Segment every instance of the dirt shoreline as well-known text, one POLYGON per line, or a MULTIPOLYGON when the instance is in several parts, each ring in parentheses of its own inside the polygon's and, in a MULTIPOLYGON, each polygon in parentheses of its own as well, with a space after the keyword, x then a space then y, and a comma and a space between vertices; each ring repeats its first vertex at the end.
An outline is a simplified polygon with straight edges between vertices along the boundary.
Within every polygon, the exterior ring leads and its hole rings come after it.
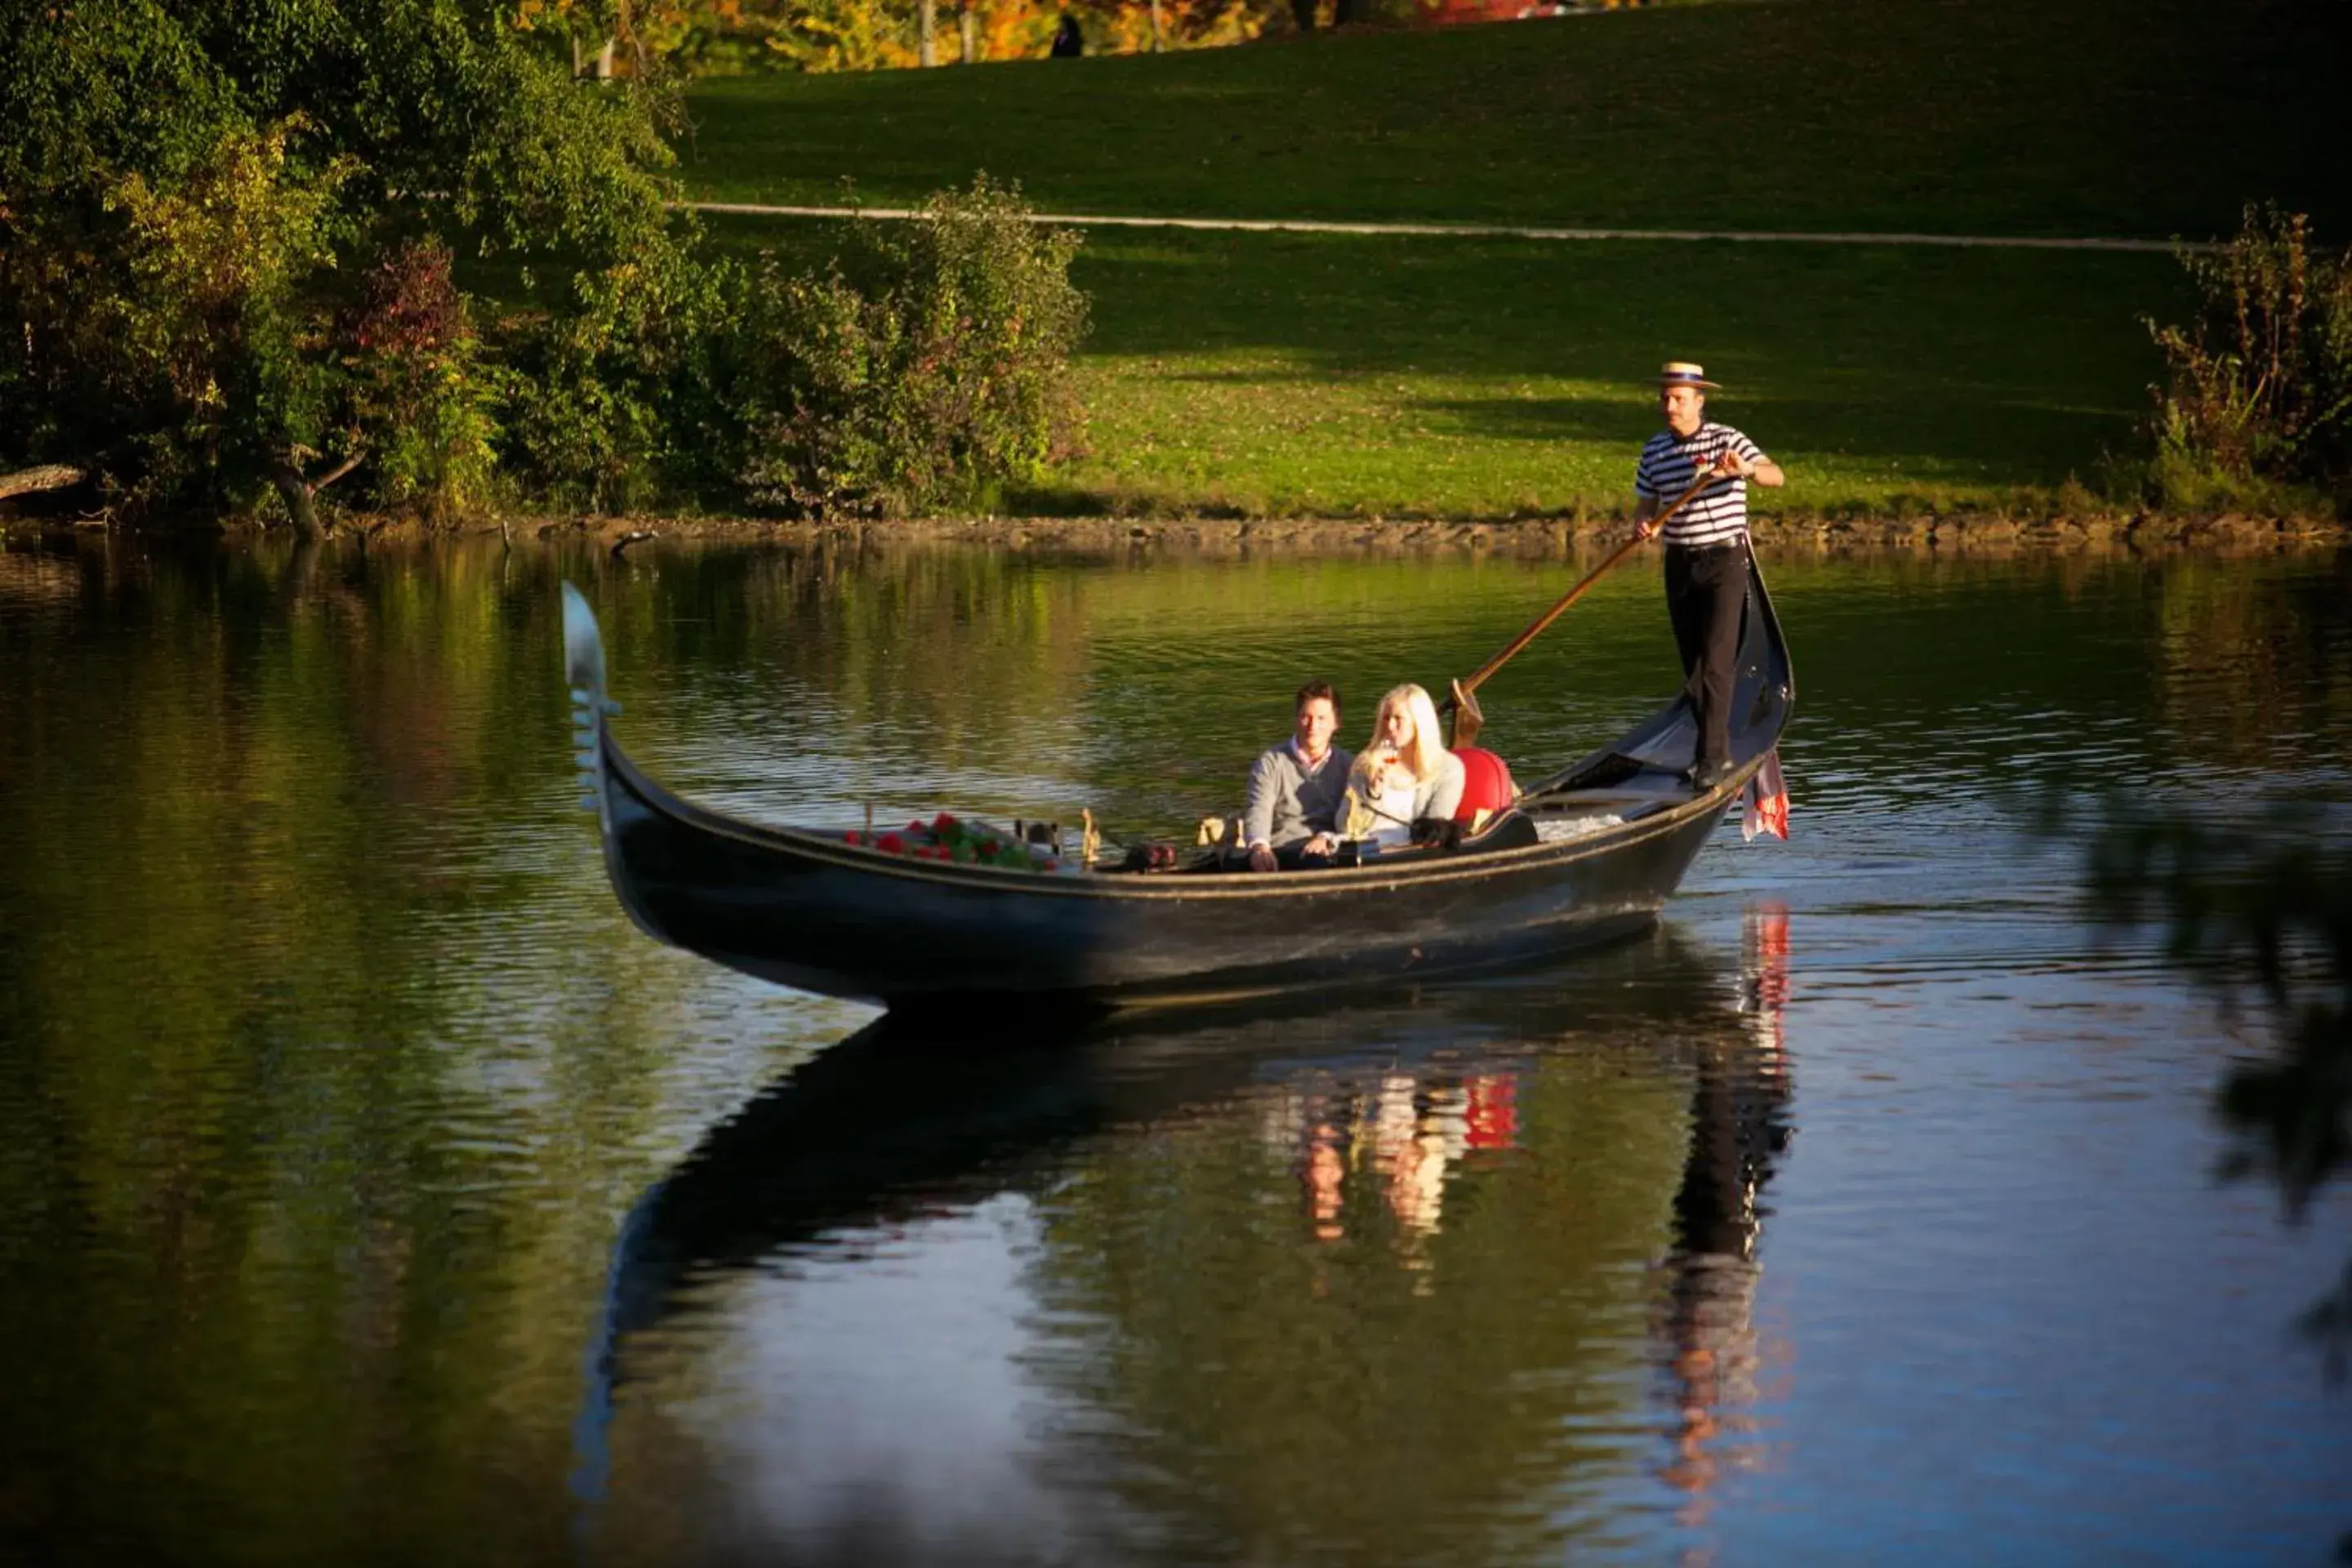
MULTIPOLYGON (((509 545, 589 541, 617 554, 666 542, 774 542, 861 547, 976 546, 1053 553, 1100 554, 1158 551, 1205 555, 1398 553, 1463 551, 1541 556, 1577 554, 1624 538, 1624 519, 1538 518, 1488 521, 1370 518, 1263 519, 1026 517, 819 522, 738 518, 593 516, 551 519, 541 516, 478 521, 437 531, 406 519, 345 519, 327 541, 389 543, 503 536, 509 545)), ((1750 531, 1761 550, 1895 550, 1962 553, 2059 552, 2181 549, 2253 551, 2323 547, 2352 542, 2352 527, 2332 521, 2229 514, 2190 517, 2153 514, 2020 519, 1989 513, 1887 519, 1758 517, 1750 531)), ((243 542, 288 539, 288 530, 232 521, 111 531, 154 540, 202 536, 243 542)), ((110 530, 60 518, 0 518, 0 538, 17 544, 61 535, 87 536, 110 530)))

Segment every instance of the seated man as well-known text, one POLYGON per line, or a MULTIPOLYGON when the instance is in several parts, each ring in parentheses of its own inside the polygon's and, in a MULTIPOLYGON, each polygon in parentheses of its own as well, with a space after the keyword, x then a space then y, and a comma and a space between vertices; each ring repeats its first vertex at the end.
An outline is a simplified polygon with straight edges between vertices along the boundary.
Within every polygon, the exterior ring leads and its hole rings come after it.
POLYGON ((1331 744, 1339 719, 1339 695, 1327 680, 1307 681, 1296 695, 1293 737, 1262 753, 1252 769, 1244 819, 1243 840, 1252 870, 1326 864, 1337 847, 1337 821, 1353 758, 1331 744))

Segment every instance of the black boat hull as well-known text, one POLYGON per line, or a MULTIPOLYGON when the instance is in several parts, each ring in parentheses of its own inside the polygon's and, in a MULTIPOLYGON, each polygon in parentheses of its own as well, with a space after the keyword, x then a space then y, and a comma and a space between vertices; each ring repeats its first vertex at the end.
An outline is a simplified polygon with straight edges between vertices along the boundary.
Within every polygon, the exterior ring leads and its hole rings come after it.
POLYGON ((1618 742, 1536 786, 1522 805, 1559 821, 1581 810, 1606 825, 1586 835, 1544 841, 1524 825, 1516 847, 1396 853, 1355 868, 1271 875, 1038 874, 908 858, 846 842, 842 835, 741 823, 677 797, 632 763, 610 734, 601 644, 583 600, 566 605, 583 778, 599 813, 610 879, 629 913, 647 933, 766 981, 903 1008, 1004 995, 1060 996, 1121 1007, 1321 987, 1524 962, 1625 936, 1652 923, 1785 725, 1793 689, 1778 623, 1759 574, 1752 579, 1735 704, 1735 774, 1700 795, 1674 777, 1691 752, 1688 705, 1677 701, 1618 742))
POLYGON ((610 791, 615 879, 632 913, 649 933, 751 974, 802 988, 889 1003, 1000 993, 1073 992, 1126 1004, 1322 985, 1528 958, 1628 934, 1650 923, 1720 817, 1720 807, 1681 814, 1601 846, 1541 846, 1461 861, 1452 875, 1330 871, 1276 878, 1038 879, 976 869, 963 879, 870 864, 873 856, 739 836, 711 823, 693 831, 677 801, 615 755, 610 791))

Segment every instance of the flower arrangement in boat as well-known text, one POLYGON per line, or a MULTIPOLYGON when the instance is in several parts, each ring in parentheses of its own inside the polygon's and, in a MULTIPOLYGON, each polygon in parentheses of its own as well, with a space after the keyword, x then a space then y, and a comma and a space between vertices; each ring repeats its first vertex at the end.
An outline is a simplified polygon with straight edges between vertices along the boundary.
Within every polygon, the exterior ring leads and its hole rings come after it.
POLYGON ((1054 872, 1061 869, 1059 858, 1047 846, 1030 843, 1017 833, 961 819, 942 811, 929 822, 911 821, 904 830, 876 833, 853 830, 845 834, 845 842, 916 859, 990 867, 1012 870, 1054 872))

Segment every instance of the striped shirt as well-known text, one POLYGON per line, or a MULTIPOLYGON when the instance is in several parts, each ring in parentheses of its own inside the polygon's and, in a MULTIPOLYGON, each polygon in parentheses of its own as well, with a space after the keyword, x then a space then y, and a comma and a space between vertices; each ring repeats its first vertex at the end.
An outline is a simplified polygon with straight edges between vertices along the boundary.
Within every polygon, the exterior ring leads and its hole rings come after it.
MULTIPOLYGON (((1682 497, 1696 480, 1699 471, 1728 449, 1748 465, 1766 461, 1764 453, 1743 433, 1721 424, 1706 422, 1685 441, 1668 428, 1651 437, 1640 455, 1635 485, 1637 496, 1664 508, 1682 497)), ((1685 546, 1708 546, 1736 542, 1747 533, 1746 480, 1729 477, 1715 483, 1667 522, 1663 531, 1666 543, 1685 546)))

